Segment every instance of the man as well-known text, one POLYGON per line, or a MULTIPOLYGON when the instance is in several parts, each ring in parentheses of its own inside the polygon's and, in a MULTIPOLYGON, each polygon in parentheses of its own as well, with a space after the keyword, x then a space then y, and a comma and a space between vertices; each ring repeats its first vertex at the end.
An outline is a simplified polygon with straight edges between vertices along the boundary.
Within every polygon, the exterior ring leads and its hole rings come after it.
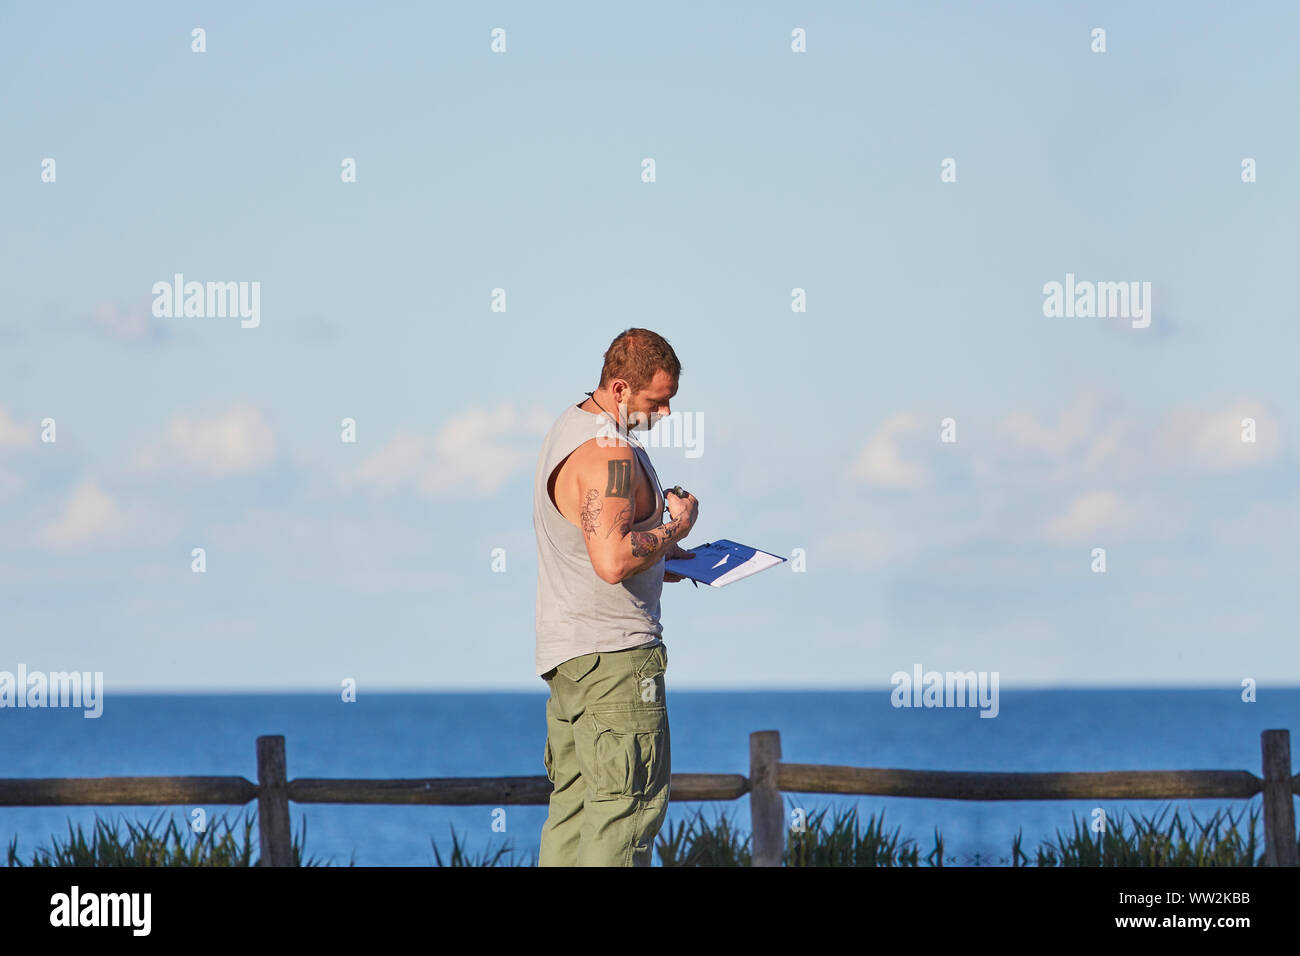
POLYGON ((553 788, 540 845, 539 866, 650 866, 654 839, 667 813, 670 779, 670 743, 664 681, 667 658, 660 620, 662 582, 682 579, 664 570, 664 558, 691 556, 677 544, 697 521, 698 505, 694 496, 664 495, 646 450, 632 432, 648 430, 658 418, 669 414, 681 367, 669 343, 652 331, 632 327, 615 338, 606 352, 598 389, 565 409, 545 437, 536 470, 533 515, 538 551, 536 672, 548 685, 545 767, 553 788), (665 504, 673 520, 663 524, 665 504))

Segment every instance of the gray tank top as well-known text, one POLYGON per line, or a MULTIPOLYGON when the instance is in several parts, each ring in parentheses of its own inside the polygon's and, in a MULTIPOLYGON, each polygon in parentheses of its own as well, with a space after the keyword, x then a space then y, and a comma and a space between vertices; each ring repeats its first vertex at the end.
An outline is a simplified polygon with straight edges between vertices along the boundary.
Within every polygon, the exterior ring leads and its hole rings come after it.
MULTIPOLYGON (((566 519, 551 500, 548 491, 549 478, 559 463, 586 441, 603 435, 612 441, 616 426, 608 415, 583 411, 578 403, 567 407, 547 433, 539 456, 535 479, 533 518, 538 550, 538 584, 536 604, 536 672, 539 677, 562 662, 585 654, 661 644, 660 602, 664 572, 663 559, 614 585, 602 580, 593 569, 582 531, 566 519)), ((649 517, 631 525, 631 530, 650 530, 663 523, 664 499, 655 470, 644 447, 632 432, 623 432, 653 484, 657 503, 649 517)))

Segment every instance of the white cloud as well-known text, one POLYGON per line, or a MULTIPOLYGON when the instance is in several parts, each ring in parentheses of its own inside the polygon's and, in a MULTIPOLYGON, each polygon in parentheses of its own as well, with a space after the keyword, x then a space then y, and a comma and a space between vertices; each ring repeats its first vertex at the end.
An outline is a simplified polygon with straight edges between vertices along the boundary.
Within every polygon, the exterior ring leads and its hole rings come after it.
POLYGON ((852 468, 852 475, 871 484, 883 487, 915 489, 927 483, 930 476, 923 467, 905 461, 897 442, 897 437, 913 431, 920 426, 916 416, 908 414, 893 415, 885 421, 860 452, 852 468))
POLYGON ((1189 523, 1180 501, 1171 499, 1167 496, 1144 493, 1132 495, 1100 490, 1091 490, 1076 495, 1056 517, 1045 522, 1037 529, 1039 536, 1053 543, 1070 546, 1083 545, 1104 547, 1110 541, 1141 539, 1157 540, 1175 537, 1186 532, 1189 523))
POLYGON ((474 408, 448 421, 432 436, 402 430, 360 464, 351 482, 387 494, 407 485, 428 498, 458 492, 477 498, 489 497, 520 473, 531 474, 540 450, 537 440, 552 424, 545 412, 535 408, 526 412, 516 411, 512 405, 503 402, 494 410, 474 408))
POLYGON ((276 441, 274 430, 256 407, 241 405, 209 418, 193 418, 183 415, 176 415, 165 425, 163 439, 139 452, 136 459, 134 472, 149 476, 172 474, 204 478, 223 478, 255 472, 269 465, 276 454, 276 441))
POLYGON ((1242 400, 1222 412, 1201 415, 1185 412, 1175 420, 1186 429, 1186 443, 1188 459, 1192 465, 1204 471, 1219 472, 1238 470, 1269 463, 1277 457, 1280 449, 1280 427, 1260 402, 1242 400), (1242 441, 1243 428, 1242 423, 1247 417, 1255 421, 1255 442, 1242 441))
POLYGON ((939 491, 905 501, 868 496, 853 488, 826 504, 835 529, 819 543, 844 559, 877 567, 965 541, 1046 542, 1067 546, 1138 538, 1157 539, 1174 537, 1188 529, 1190 502, 1206 478, 1260 468, 1281 459, 1283 452, 1279 419, 1262 401, 1243 399, 1210 407, 1182 404, 1154 417, 1134 411, 1103 389, 1087 386, 1054 416, 1019 409, 986 426, 974 415, 958 416, 959 444, 949 447, 924 439, 924 421, 941 417, 920 412, 893 415, 879 428, 857 457, 852 476, 882 489, 913 488, 943 476, 939 491), (1256 421, 1256 443, 1241 442, 1243 417, 1256 421))
POLYGON ((1060 412, 1055 423, 1040 421, 1035 413, 1018 409, 1006 416, 979 439, 969 443, 972 474, 980 481, 988 485, 1059 488, 1100 480, 1121 480, 1133 476, 1131 468, 1145 469, 1148 463, 1145 458, 1134 459, 1130 449, 1140 446, 1145 454, 1145 442, 1134 422, 1098 389, 1085 388, 1060 412))
POLYGON ((1129 512, 1118 496, 1112 492, 1092 491, 1076 496, 1061 515, 1045 524, 1045 532, 1048 538, 1062 544, 1072 544, 1095 540, 1096 536, 1122 526, 1129 512))
POLYGON ((998 427, 1007 443, 1024 453, 1038 454, 1044 457, 1060 457, 1076 446, 1086 443, 1098 426, 1097 418, 1105 412, 1105 398, 1097 389, 1083 388, 1059 415, 1056 425, 1040 424, 1035 414, 1027 411, 1015 411, 1006 416, 998 427))
POLYGON ((997 443, 976 447, 973 466, 978 476, 990 480, 1063 486, 1100 480, 1133 484, 1158 475, 1187 476, 1257 467, 1274 461, 1280 452, 1280 429, 1277 420, 1261 402, 1242 399, 1223 409, 1208 410, 1194 406, 1178 406, 1168 411, 1158 422, 1145 426, 1138 417, 1128 413, 1093 389, 1083 391, 1061 412, 1055 425, 1042 424, 1031 412, 1014 412, 996 425, 997 443), (1256 421, 1256 442, 1242 442, 1242 419, 1249 417, 1256 421))
POLYGON ((86 479, 72 491, 58 518, 41 530, 38 536, 44 546, 57 550, 72 550, 118 536, 127 526, 126 517, 116 501, 93 479, 86 479))

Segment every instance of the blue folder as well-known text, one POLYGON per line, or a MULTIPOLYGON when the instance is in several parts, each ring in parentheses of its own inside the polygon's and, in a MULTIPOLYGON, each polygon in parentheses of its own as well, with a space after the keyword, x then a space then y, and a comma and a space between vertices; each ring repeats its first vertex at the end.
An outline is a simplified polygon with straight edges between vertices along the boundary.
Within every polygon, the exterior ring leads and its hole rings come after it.
POLYGON ((788 559, 726 539, 719 540, 685 549, 693 552, 693 557, 686 559, 664 559, 665 570, 714 587, 721 587, 783 562, 788 559))

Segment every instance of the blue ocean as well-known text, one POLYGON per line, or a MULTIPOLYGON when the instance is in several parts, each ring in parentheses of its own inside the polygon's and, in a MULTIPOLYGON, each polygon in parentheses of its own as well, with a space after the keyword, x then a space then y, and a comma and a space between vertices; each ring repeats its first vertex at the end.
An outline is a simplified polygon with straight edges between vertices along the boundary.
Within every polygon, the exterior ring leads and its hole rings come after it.
MULTIPOLYGON (((1260 731, 1275 728, 1300 730, 1300 689, 1259 689, 1257 702, 1242 702, 1240 689, 1003 690, 992 720, 971 708, 894 708, 888 691, 673 691, 667 693, 674 772, 748 773, 748 735, 755 730, 780 730, 784 761, 934 770, 1055 771, 1150 769, 1244 769, 1260 776, 1260 731)), ((543 774, 545 689, 537 693, 364 694, 347 704, 336 695, 109 695, 97 720, 67 709, 0 709, 0 777, 177 775, 241 775, 256 782, 255 740, 260 734, 285 736, 289 777, 407 778, 543 774)), ((883 812, 885 826, 915 840, 925 858, 936 826, 944 837, 948 865, 1003 864, 1018 830, 1027 852, 1101 805, 1112 820, 1120 813, 1194 812, 1202 821, 1216 809, 1259 809, 1260 800, 995 802, 786 794, 787 806, 807 809, 857 807, 861 818, 883 812)), ((291 805, 295 835, 306 818, 306 854, 337 865, 426 866, 434 861, 433 843, 448 857, 453 827, 472 854, 507 845, 519 863, 534 861, 546 807, 506 806, 505 832, 494 831, 492 807, 291 805)), ((15 838, 24 857, 67 831, 67 820, 90 825, 95 815, 149 820, 165 807, 0 807, 0 842, 15 838)), ((748 833, 748 798, 733 801, 671 804, 666 826, 684 821, 702 806, 708 820, 723 812, 748 833)), ((236 816, 240 808, 209 806, 207 814, 236 816)), ((177 807, 174 816, 184 826, 193 807, 177 807)))

